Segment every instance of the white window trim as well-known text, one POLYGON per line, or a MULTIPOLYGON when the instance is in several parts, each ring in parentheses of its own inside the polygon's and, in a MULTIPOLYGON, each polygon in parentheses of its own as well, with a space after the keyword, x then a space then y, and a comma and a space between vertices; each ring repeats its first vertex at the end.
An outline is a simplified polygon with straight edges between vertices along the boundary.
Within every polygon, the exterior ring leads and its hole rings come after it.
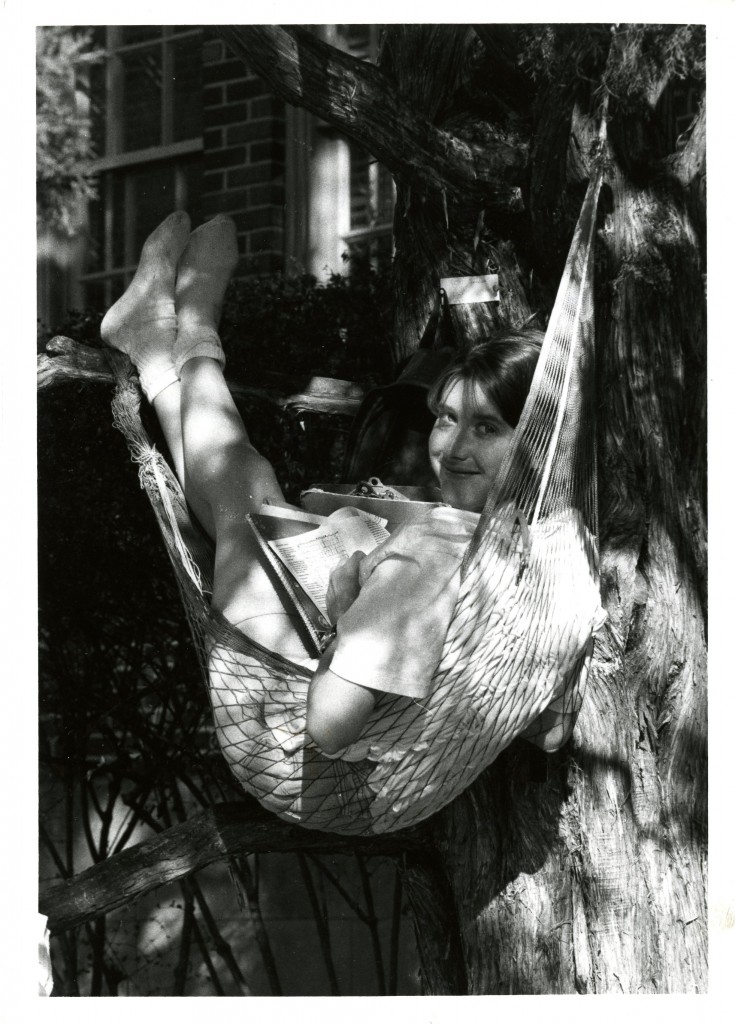
MULTIPOLYGON (((286 267, 311 273, 322 284, 333 274, 344 274, 347 270, 343 257, 354 244, 375 239, 392 238, 393 226, 392 220, 354 229, 350 225, 350 157, 348 140, 325 122, 311 115, 286 105, 286 212, 285 259, 286 267)), ((331 45, 347 50, 346 42, 337 25, 314 26, 315 35, 331 45)), ((367 55, 372 61, 377 57, 378 26, 372 26, 367 55)), ((370 167, 371 180, 377 181, 379 170, 377 163, 372 161, 370 167)))
MULTIPOLYGON (((203 152, 203 137, 173 142, 173 45, 183 39, 203 36, 202 27, 177 32, 170 26, 163 26, 157 38, 122 44, 122 26, 106 26, 106 43, 105 86, 108 104, 106 120, 105 155, 92 162, 90 168, 94 174, 100 175, 120 170, 133 169, 161 161, 170 163, 203 152), (124 151, 123 146, 122 89, 123 59, 125 55, 157 48, 161 54, 161 144, 142 149, 124 151)), ((135 206, 131 195, 125 199, 125 224, 115 226, 118 231, 122 228, 125 241, 122 264, 114 264, 112 250, 112 196, 109 192, 102 215, 105 220, 103 266, 101 270, 78 275, 81 285, 105 282, 107 304, 111 303, 113 282, 122 278, 126 285, 134 274, 138 255, 133 248, 135 206)), ((174 205, 178 210, 185 206, 185 176, 182 168, 174 163, 174 205)), ((125 190, 132 188, 132 178, 126 177, 125 190)))
POLYGON ((141 150, 129 151, 115 155, 100 158, 90 163, 90 168, 94 174, 152 162, 171 159, 204 151, 202 139, 192 139, 166 145, 149 147, 141 150))

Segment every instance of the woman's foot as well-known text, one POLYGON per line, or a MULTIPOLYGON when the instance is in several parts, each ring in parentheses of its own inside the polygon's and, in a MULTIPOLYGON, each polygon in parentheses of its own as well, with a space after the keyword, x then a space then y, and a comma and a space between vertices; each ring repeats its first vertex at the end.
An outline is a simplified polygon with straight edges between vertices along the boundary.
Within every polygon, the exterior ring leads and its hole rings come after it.
POLYGON ((174 352, 174 361, 179 377, 183 364, 194 357, 207 356, 216 359, 224 369, 225 359, 218 333, 225 291, 238 261, 236 226, 232 219, 223 215, 218 215, 192 232, 179 264, 175 292, 175 300, 178 328, 174 352))
POLYGON ((105 343, 126 353, 138 371, 143 391, 151 403, 160 392, 178 379, 172 356, 177 326, 174 294, 177 266, 189 238, 190 220, 185 211, 171 214, 153 231, 144 244, 136 273, 124 294, 108 311, 101 324, 101 336, 105 343))

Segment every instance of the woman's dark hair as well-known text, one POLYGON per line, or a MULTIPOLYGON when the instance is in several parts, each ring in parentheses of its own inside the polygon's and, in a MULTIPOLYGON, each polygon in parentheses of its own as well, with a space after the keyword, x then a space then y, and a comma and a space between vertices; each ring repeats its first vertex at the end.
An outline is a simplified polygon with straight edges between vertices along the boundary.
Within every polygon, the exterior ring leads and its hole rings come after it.
POLYGON ((505 421, 513 428, 517 426, 526 399, 528 395, 544 337, 543 331, 527 328, 507 331, 492 340, 481 343, 449 364, 433 384, 428 395, 428 407, 436 415, 443 398, 449 389, 458 381, 475 382, 485 395, 493 401, 505 421))

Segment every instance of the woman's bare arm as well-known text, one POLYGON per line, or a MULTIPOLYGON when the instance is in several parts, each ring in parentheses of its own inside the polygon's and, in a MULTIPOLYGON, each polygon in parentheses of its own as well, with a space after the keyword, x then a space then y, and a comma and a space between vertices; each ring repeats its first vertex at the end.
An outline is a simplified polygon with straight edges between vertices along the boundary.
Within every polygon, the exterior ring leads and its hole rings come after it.
POLYGON ((306 730, 310 737, 325 753, 333 754, 354 742, 360 737, 374 708, 378 693, 366 687, 344 680, 330 670, 333 648, 323 654, 318 668, 309 686, 307 705, 306 730))

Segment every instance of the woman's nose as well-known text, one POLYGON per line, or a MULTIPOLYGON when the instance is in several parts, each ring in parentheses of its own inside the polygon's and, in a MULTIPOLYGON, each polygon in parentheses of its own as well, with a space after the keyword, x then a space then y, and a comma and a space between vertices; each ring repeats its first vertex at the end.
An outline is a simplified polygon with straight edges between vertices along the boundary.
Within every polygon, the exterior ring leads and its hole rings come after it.
POLYGON ((466 430, 458 427, 453 434, 448 449, 448 455, 452 458, 460 461, 467 458, 469 454, 469 441, 466 430))

